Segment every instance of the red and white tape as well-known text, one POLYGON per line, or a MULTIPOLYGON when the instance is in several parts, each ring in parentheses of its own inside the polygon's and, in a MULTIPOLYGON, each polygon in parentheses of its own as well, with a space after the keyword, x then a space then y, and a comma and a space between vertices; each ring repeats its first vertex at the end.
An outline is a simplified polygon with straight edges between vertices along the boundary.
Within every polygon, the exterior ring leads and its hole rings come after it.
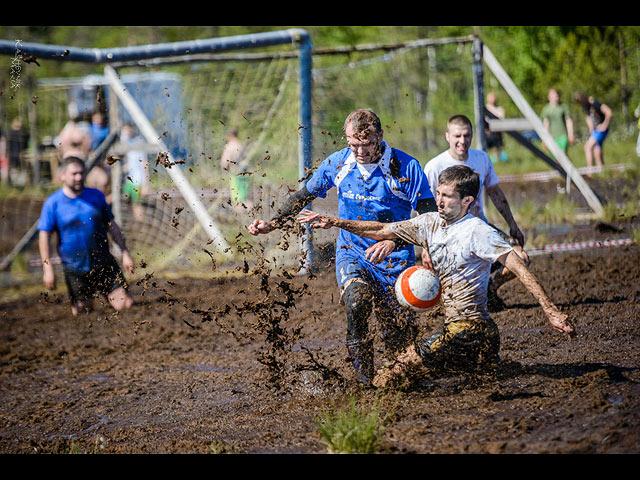
POLYGON ((629 238, 625 239, 618 239, 597 241, 599 240, 569 243, 559 244, 553 244, 547 245, 539 249, 534 249, 527 252, 529 256, 548 254, 556 252, 573 251, 591 248, 620 246, 632 244, 634 242, 629 238))

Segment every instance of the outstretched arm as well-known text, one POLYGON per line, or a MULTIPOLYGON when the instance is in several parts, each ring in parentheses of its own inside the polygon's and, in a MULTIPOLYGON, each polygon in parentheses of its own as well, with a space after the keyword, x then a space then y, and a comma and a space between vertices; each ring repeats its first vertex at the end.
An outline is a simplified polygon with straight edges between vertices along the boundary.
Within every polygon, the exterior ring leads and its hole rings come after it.
POLYGON ((306 209, 299 213, 297 220, 300 223, 309 223, 312 228, 320 228, 327 229, 333 227, 341 228, 362 237, 369 238, 375 240, 392 240, 398 238, 389 228, 389 224, 373 221, 354 221, 341 219, 318 213, 306 209))
POLYGON ((499 185, 495 185, 487 188, 487 193, 494 204, 496 208, 508 224, 510 230, 510 234, 518 243, 522 247, 524 247, 524 236, 517 224, 513 216, 507 199, 499 185))
POLYGON ((309 192, 305 186, 296 192, 287 199, 279 211, 277 215, 270 220, 266 221, 261 219, 254 220, 247 228, 251 235, 265 234, 281 227, 296 215, 307 205, 313 201, 317 197, 309 192))
POLYGON ((553 304, 538 281, 525 265, 515 252, 512 251, 507 254, 503 255, 499 260, 510 270, 515 274, 527 289, 536 299, 540 304, 544 312, 554 329, 568 334, 571 336, 575 336, 575 328, 568 319, 567 315, 559 311, 557 307, 553 304))

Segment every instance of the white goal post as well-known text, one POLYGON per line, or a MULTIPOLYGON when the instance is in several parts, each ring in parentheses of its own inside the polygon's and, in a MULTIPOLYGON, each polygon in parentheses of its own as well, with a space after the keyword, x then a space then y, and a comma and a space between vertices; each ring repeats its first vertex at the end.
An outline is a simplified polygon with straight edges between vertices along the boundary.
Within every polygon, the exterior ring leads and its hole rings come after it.
POLYGON ((212 241, 220 250, 225 251, 229 250, 229 245, 190 185, 179 167, 172 168, 172 160, 168 149, 148 119, 123 84, 114 68, 107 64, 104 71, 113 92, 118 98, 129 113, 148 143, 157 145, 161 153, 166 155, 166 170, 173 181, 184 197, 186 202, 192 207, 196 216, 212 241))

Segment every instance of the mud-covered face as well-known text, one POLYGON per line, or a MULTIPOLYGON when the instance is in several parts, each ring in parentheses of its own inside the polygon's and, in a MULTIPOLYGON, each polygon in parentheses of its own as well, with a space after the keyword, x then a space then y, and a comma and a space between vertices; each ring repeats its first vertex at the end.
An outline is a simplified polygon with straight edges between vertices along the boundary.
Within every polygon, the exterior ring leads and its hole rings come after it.
POLYGON ((469 126, 449 125, 445 134, 446 139, 449 145, 449 153, 455 158, 459 160, 466 160, 471 143, 472 137, 472 131, 469 126))
POLYGON ((382 131, 378 132, 370 128, 364 132, 357 132, 350 124, 345 130, 348 146, 353 153, 357 162, 363 164, 375 163, 382 157, 382 131))
POLYGON ((439 216, 445 221, 447 225, 453 223, 467 214, 470 205, 473 203, 474 199, 472 196, 468 196, 461 198, 454 183, 439 183, 436 190, 436 200, 439 216))

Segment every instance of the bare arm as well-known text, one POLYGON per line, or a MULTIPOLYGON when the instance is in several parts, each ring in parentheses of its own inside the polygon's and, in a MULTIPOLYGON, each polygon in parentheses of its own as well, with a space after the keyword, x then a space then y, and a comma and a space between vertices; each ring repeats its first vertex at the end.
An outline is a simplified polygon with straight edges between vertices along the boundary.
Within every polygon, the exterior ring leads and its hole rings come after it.
POLYGON ((571 145, 575 143, 574 127, 573 123, 572 118, 567 116, 565 119, 565 122, 568 135, 568 139, 571 145))
POLYGON ((611 119, 612 119, 613 113, 612 109, 608 106, 604 104, 601 104, 601 109, 605 116, 605 117, 603 121, 598 127, 603 131, 605 130, 609 127, 611 119))
POLYGON ((586 122, 590 133, 592 133, 594 129, 592 120, 591 119, 588 115, 585 118, 585 122, 586 122))
POLYGON ((372 221, 356 221, 340 219, 308 210, 303 210, 299 215, 297 219, 299 223, 310 223, 311 228, 320 228, 327 229, 333 227, 341 228, 362 237, 369 238, 375 240, 393 240, 399 238, 388 228, 390 224, 372 221))
POLYGON ((53 290, 56 286, 55 273, 52 263, 51 265, 50 250, 50 241, 51 233, 46 231, 40 230, 38 241, 40 255, 43 265, 43 282, 46 288, 53 290))
POLYGON ((487 192, 496 208, 506 221, 509 227, 511 236, 516 239, 520 246, 523 247, 525 242, 523 234, 519 228, 513 216, 507 199, 499 185, 495 185, 495 186, 487 188, 487 192))
POLYGON ((532 295, 536 298, 554 329, 567 334, 571 336, 575 336, 575 328, 568 319, 567 315, 559 311, 557 307, 550 300, 543 288, 535 277, 529 270, 515 252, 511 251, 503 256, 499 259, 509 270, 513 272, 532 295))
POLYGON ((122 261, 124 269, 129 273, 132 274, 134 273, 134 263, 128 251, 121 231, 114 219, 108 225, 109 232, 115 242, 122 252, 122 261))

